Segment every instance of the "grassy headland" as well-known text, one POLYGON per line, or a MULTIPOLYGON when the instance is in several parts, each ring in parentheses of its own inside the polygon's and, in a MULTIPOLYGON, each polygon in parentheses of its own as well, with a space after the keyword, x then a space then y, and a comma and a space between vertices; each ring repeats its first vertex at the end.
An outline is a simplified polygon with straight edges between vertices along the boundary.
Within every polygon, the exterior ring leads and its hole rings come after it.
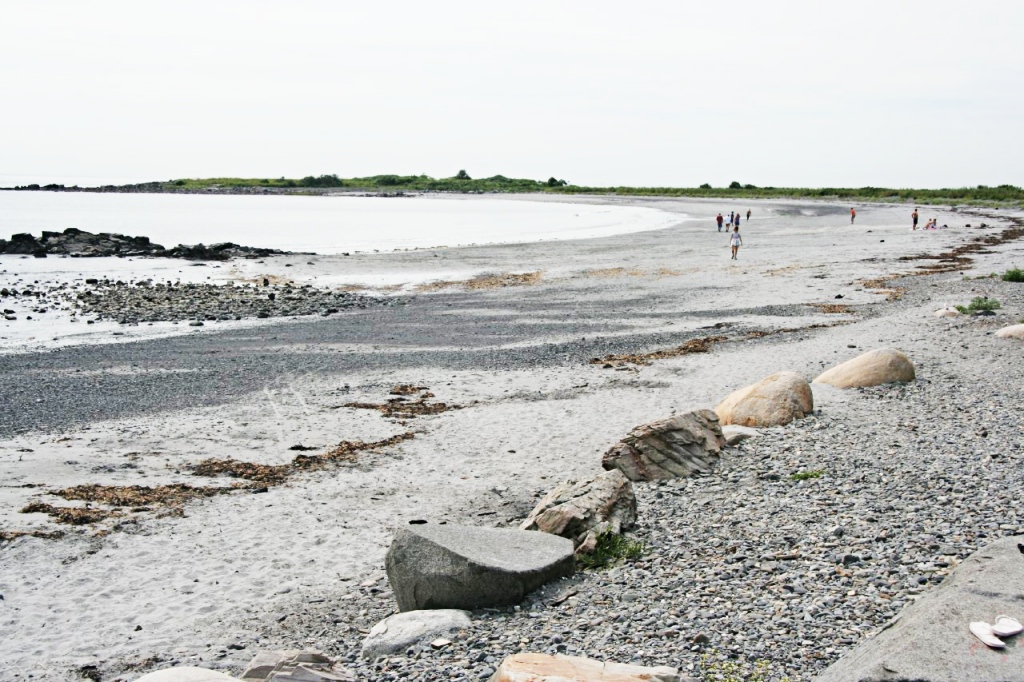
POLYGON ((99 188, 72 188, 56 185, 17 187, 24 190, 134 192, 305 193, 323 193, 330 190, 365 191, 389 194, 411 192, 593 194, 602 195, 719 198, 724 199, 765 198, 841 200, 855 202, 876 202, 961 205, 1024 206, 1024 188, 1009 185, 933 189, 900 189, 876 187, 845 188, 827 187, 816 188, 762 187, 734 182, 727 187, 713 187, 707 183, 695 188, 669 187, 634 187, 626 186, 600 187, 580 186, 552 177, 545 181, 499 176, 473 179, 463 170, 450 178, 435 178, 425 175, 381 175, 341 179, 336 175, 307 176, 302 178, 220 178, 186 179, 99 188))

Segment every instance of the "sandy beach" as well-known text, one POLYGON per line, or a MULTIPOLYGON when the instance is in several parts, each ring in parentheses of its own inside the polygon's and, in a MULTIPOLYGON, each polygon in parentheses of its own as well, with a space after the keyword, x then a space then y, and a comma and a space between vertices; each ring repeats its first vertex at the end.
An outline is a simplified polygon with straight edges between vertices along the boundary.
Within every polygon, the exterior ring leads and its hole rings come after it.
MULTIPOLYGON (((0 377, 0 676, 9 679, 126 680, 174 662, 239 672, 257 650, 311 647, 344 660, 363 679, 483 680, 505 651, 555 650, 697 671, 705 654, 747 666, 765 660, 771 679, 807 680, 875 630, 990 538, 1024 532, 1017 502, 1024 491, 1020 343, 993 337, 993 330, 1024 319, 1024 286, 986 276, 1024 265, 1024 242, 1011 240, 968 251, 962 247, 1016 227, 1008 211, 927 209, 947 229, 910 231, 910 205, 858 205, 855 226, 845 204, 754 200, 738 207, 712 201, 582 197, 578 202, 646 207, 695 218, 665 229, 592 239, 322 256, 281 256, 196 267, 148 259, 75 259, 73 266, 92 273, 116 263, 125 281, 164 277, 213 284, 269 280, 396 301, 322 316, 135 325, 71 323, 55 311, 35 326, 20 319, 0 328, 0 377), (918 382, 907 387, 850 391, 815 389, 815 415, 734 448, 714 475, 674 485, 637 485, 644 559, 605 573, 580 573, 514 609, 474 613, 474 632, 450 647, 375 663, 358 659, 359 642, 374 623, 397 610, 382 565, 392 534, 413 520, 514 527, 556 482, 598 473, 601 454, 634 426, 714 404, 732 391, 783 369, 811 378, 836 363, 882 345, 900 349, 918 365, 918 382), (119 506, 53 494, 82 486, 178 486, 176 498, 131 500, 119 506), (737 261, 730 261, 727 236, 713 226, 716 212, 751 208, 737 261), (995 316, 936 319, 933 310, 978 296, 1002 302, 995 316), (70 526, 45 513, 21 513, 31 504, 100 510, 94 523, 70 526), (277 467, 258 479, 231 477, 198 465, 214 459, 277 467), (708 352, 645 360, 641 355, 720 335, 708 352), (419 409, 387 411, 397 386, 408 386, 419 409), (305 471, 292 466, 297 456, 336 452, 333 460, 305 471), (861 557, 847 575, 838 574, 829 556, 852 552, 861 557), (791 482, 791 472, 825 470, 819 480, 791 482), (758 565, 735 572, 737 550, 758 565), (800 559, 764 559, 796 546, 800 559), (949 491, 917 482, 958 480, 949 491)), ((0 255, 0 286, 82 284, 84 276, 32 259, 0 255)))

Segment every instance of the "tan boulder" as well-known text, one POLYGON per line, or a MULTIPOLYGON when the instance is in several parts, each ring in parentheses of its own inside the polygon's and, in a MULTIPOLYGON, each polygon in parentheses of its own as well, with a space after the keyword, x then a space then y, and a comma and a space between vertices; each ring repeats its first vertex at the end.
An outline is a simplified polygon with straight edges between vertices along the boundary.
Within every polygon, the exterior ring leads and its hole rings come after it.
POLYGON ((935 311, 934 316, 938 318, 948 318, 957 317, 961 314, 957 309, 947 306, 942 308, 935 311))
POLYGON ((622 440, 605 453, 602 459, 602 467, 607 470, 618 469, 629 479, 634 481, 679 478, 710 472, 720 459, 720 453, 725 444, 717 415, 711 410, 703 409, 636 427, 622 440))
POLYGON ((238 679, 223 673, 207 669, 189 666, 178 666, 146 674, 136 680, 138 682, 217 682, 238 679))
POLYGON ((572 539, 578 551, 595 547, 597 536, 607 532, 618 534, 633 527, 637 516, 636 500, 631 483, 620 470, 615 469, 578 482, 570 480, 560 483, 543 498, 520 526, 521 530, 537 530, 572 539))
POLYGON ((867 387, 890 383, 915 381, 916 375, 914 364, 901 352, 890 347, 872 350, 831 368, 814 379, 812 383, 827 384, 840 388, 867 387))
POLYGON ((677 669, 663 666, 655 667, 640 666, 610 662, 603 662, 587 658, 535 653, 520 653, 504 658, 489 682, 681 682, 677 669))
POLYGON ((737 425, 751 427, 767 427, 785 425, 796 419, 802 418, 813 411, 813 396, 809 385, 803 377, 794 372, 782 371, 768 376, 755 384, 736 390, 724 399, 714 410, 717 414, 723 425, 737 425))
POLYGON ((1024 339, 1024 324, 1017 324, 1000 329, 995 334, 998 338, 1020 339, 1024 339))

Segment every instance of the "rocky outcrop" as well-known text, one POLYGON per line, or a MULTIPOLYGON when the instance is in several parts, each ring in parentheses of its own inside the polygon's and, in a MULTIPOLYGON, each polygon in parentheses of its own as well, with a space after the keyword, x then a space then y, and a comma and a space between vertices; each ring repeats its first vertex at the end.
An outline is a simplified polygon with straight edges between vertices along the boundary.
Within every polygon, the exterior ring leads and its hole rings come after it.
POLYGON ((785 425, 796 419, 802 418, 813 411, 813 397, 810 386, 803 377, 793 372, 784 371, 770 375, 757 383, 737 390, 728 396, 714 409, 723 425, 733 424, 750 427, 768 427, 785 425))
POLYGON ((45 256, 50 254, 78 257, 139 257, 144 256, 177 258, 200 261, 223 261, 232 258, 260 258, 272 255, 284 255, 288 253, 281 250, 241 246, 233 243, 223 243, 208 245, 179 245, 171 249, 152 243, 148 237, 140 236, 134 237, 111 233, 90 233, 74 228, 69 228, 61 232, 44 231, 39 239, 28 233, 14 234, 9 241, 0 240, 0 253, 45 256))
POLYGON ((1024 339, 1024 324, 1013 325, 1008 326, 998 330, 995 334, 996 337, 1010 339, 1024 339))
POLYGON ((710 472, 720 459, 720 452, 725 443, 717 415, 711 410, 703 409, 634 428, 623 440, 613 446, 602 458, 602 465, 606 470, 619 469, 629 479, 634 481, 679 478, 710 472))
POLYGON ((683 682, 676 669, 664 666, 650 667, 610 662, 603 662, 587 658, 535 653, 519 653, 505 658, 488 682, 683 682))
POLYGON ((522 530, 537 530, 571 539, 578 551, 592 551, 598 536, 607 532, 618 534, 633 527, 637 516, 636 499, 630 482, 621 471, 615 469, 581 481, 565 481, 559 484, 543 498, 520 526, 522 530))
POLYGON ((813 384, 827 384, 840 388, 867 387, 891 383, 904 383, 914 381, 916 377, 914 364, 901 352, 890 347, 872 350, 829 369, 814 379, 813 384))
POLYGON ((987 648, 969 631, 969 624, 975 621, 994 622, 996 616, 1003 613, 1023 618, 1021 606, 1024 602, 1024 537, 1003 538, 972 554, 937 587, 924 594, 874 637, 866 640, 827 669, 815 682, 844 682, 898 680, 913 680, 923 682, 980 682, 985 681, 1024 682, 1024 635, 1008 638, 1006 649, 996 650, 987 648))
POLYGON ((370 659, 401 652, 425 639, 435 637, 471 627, 469 612, 452 609, 408 611, 390 616, 374 625, 362 645, 361 656, 370 659))
POLYGON ((398 531, 386 556, 387 576, 401 611, 448 608, 468 610, 517 604, 528 593, 547 582, 574 574, 574 545, 570 540, 550 534, 519 530, 464 526, 452 524, 444 525, 425 524, 398 531))

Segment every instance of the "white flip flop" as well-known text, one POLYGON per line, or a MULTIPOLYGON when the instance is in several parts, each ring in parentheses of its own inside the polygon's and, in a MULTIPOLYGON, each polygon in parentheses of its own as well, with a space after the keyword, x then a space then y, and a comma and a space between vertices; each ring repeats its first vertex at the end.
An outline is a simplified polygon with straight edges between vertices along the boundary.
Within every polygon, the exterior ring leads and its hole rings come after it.
POLYGON ((1005 648, 1005 643, 996 636, 991 625, 985 622, 972 622, 968 625, 972 634, 973 634, 986 645, 992 648, 1005 648))
POLYGON ((1024 632, 1024 626, 1017 620, 1011 617, 1004 615, 999 615, 994 623, 991 627, 992 633, 998 637, 1009 637, 1024 632))

